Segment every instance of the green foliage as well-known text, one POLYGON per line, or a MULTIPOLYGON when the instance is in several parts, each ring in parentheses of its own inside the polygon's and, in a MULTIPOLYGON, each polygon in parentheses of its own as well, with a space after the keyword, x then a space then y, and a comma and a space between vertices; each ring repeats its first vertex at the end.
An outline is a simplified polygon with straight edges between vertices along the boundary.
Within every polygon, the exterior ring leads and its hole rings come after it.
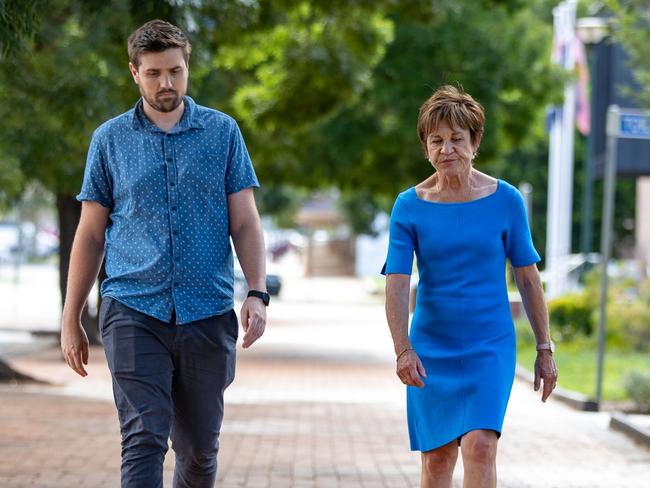
POLYGON ((608 345, 627 350, 631 350, 641 352, 650 352, 650 308, 647 303, 642 303, 635 301, 630 303, 614 303, 608 306, 607 317, 607 339, 608 345))
POLYGON ((3 158, 0 153, 0 210, 6 209, 18 196, 23 184, 23 176, 17 161, 7 158, 3 158))
POLYGON ((0 57, 7 57, 25 47, 25 40, 31 36, 36 28, 37 22, 37 10, 43 7, 45 2, 42 0, 3 0, 0 4, 0 57))
POLYGON ((593 312, 593 308, 586 294, 582 293, 568 294, 549 301, 548 304, 549 318, 552 325, 553 333, 558 335, 558 340, 565 341, 570 341, 580 336, 588 336, 592 334, 593 328, 592 318, 593 312))
POLYGON ((355 100, 370 80, 370 71, 383 55, 385 45, 392 39, 392 24, 380 13, 367 8, 344 6, 334 9, 318 3, 299 2, 283 11, 271 11, 274 22, 241 33, 235 42, 221 46, 215 60, 216 68, 241 71, 242 76, 231 101, 239 119, 256 131, 293 131, 329 115, 345 104, 355 100))
POLYGON ((632 279, 616 280, 613 289, 613 294, 608 301, 607 320, 607 339, 609 344, 622 349, 643 352, 650 352, 650 278, 639 284, 632 279))
POLYGON ((549 64, 550 24, 538 21, 540 12, 529 6, 510 13, 506 7, 487 2, 469 2, 437 3, 434 9, 429 2, 423 2, 422 10, 410 12, 391 11, 391 18, 395 24, 395 36, 384 57, 374 70, 371 84, 356 103, 323 123, 318 129, 308 135, 310 153, 327 164, 327 171, 322 176, 347 188, 365 187, 374 192, 394 195, 397 191, 413 184, 431 174, 432 169, 423 157, 415 129, 419 107, 436 87, 444 83, 458 83, 484 104, 487 113, 486 132, 480 151, 479 167, 491 171, 499 160, 530 134, 536 120, 542 120, 545 103, 554 92, 553 74, 549 64))
POLYGON ((202 98, 220 92, 220 102, 240 120, 260 175, 265 184, 290 184, 312 188, 335 186, 346 192, 364 188, 374 195, 391 195, 433 171, 423 158, 415 130, 418 108, 436 86, 447 82, 461 84, 487 106, 488 126, 481 152, 482 165, 494 165, 531 133, 545 139, 543 130, 531 130, 532 126, 542 126, 544 106, 560 85, 549 64, 551 2, 538 0, 531 2, 386 1, 370 2, 257 2, 234 8, 229 2, 203 6, 193 15, 200 26, 198 34, 214 53, 213 62, 220 70, 217 75, 206 77, 199 89, 202 98))
MULTIPOLYGON (((5 61, 25 48, 26 41, 34 32, 37 22, 36 9, 43 4, 40 0, 3 0, 0 4, 0 60, 5 61)), ((24 182, 24 178, 20 166, 20 161, 8 154, 3 154, 0 149, 0 210, 6 209, 18 196, 24 182)))
POLYGON ((103 121, 122 112, 134 104, 138 93, 128 73, 125 41, 129 34, 143 20, 134 11, 142 15, 150 15, 155 6, 164 14, 166 2, 133 2, 126 0, 118 0, 111 2, 54 0, 48 3, 47 16, 41 9, 39 28, 32 36, 26 48, 13 54, 0 65, 0 117, 3 121, 3 130, 0 136, 0 154, 18 163, 26 181, 36 180, 56 194, 71 195, 76 193, 80 187, 88 144, 93 130, 103 121))
POLYGON ((366 192, 356 206, 355 229, 366 227, 377 207, 387 210, 396 192, 428 176, 432 170, 422 155, 415 130, 418 108, 435 87, 443 83, 459 83, 485 105, 487 116, 486 134, 480 151, 479 168, 517 183, 521 174, 534 175, 536 213, 545 214, 546 144, 543 123, 544 106, 560 91, 559 75, 549 68, 552 0, 517 1, 397 0, 322 1, 278 0, 208 2, 52 0, 46 9, 33 7, 31 16, 40 27, 13 59, 0 65, 0 115, 3 121, 0 149, 5 167, 14 160, 25 180, 38 180, 55 193, 72 195, 79 189, 89 137, 97 125, 131 107, 139 95, 127 70, 125 39, 140 23, 155 17, 170 20, 186 30, 193 44, 189 93, 199 102, 233 114, 240 122, 259 175, 266 187, 340 188, 344 195, 366 192))
POLYGON ((328 2, 286 1, 278 1, 205 3, 191 13, 199 27, 196 34, 204 50, 206 64, 200 70, 210 71, 198 85, 192 81, 193 91, 201 102, 218 107, 234 115, 240 123, 261 179, 268 186, 287 184, 307 188, 320 188, 339 185, 330 176, 330 162, 317 157, 314 140, 306 136, 314 126, 328 120, 358 100, 364 91, 372 82, 372 69, 382 58, 393 35, 393 24, 385 13, 388 1, 328 2))
MULTIPOLYGON (((624 277, 611 277, 609 283, 606 326, 608 347, 624 351, 650 352, 650 280, 639 283, 634 278, 624 277)), ((585 287, 583 292, 561 296, 548 302, 549 315, 552 329, 558 335, 558 339, 564 342, 578 341, 587 338, 596 338, 600 296, 600 270, 596 267, 585 276, 585 287)))
POLYGON ((629 398, 634 401, 638 409, 645 411, 650 411, 650 372, 633 371, 625 376, 624 381, 625 390, 629 398))
POLYGON ((276 225, 281 228, 291 228, 295 227, 295 216, 299 208, 300 202, 304 194, 286 185, 269 186, 262 186, 255 194, 257 204, 259 212, 263 215, 271 215, 276 225))

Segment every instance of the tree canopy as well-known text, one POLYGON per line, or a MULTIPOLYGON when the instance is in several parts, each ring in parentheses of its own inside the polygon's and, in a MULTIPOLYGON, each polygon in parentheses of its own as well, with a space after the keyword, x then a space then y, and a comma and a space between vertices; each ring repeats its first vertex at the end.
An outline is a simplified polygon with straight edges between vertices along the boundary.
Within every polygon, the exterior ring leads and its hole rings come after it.
POLYGON ((239 120, 261 179, 266 187, 341 188, 352 206, 356 197, 385 207, 395 192, 432 172, 422 155, 415 129, 419 106, 440 83, 460 84, 486 107, 486 129, 478 164, 506 178, 510 170, 508 155, 521 145, 545 139, 542 131, 543 109, 558 85, 549 64, 552 1, 389 0, 323 1, 279 0, 199 2, 152 0, 79 1, 51 0, 46 11, 37 0, 30 0, 20 15, 25 19, 12 39, 19 35, 24 46, 5 58, 0 69, 0 113, 4 129, 0 139, 0 164, 14 169, 13 182, 37 180, 57 194, 74 195, 80 186, 88 142, 93 129, 105 120, 130 108, 139 96, 127 70, 126 39, 130 32, 147 20, 163 17, 185 29, 193 44, 190 75, 190 94, 200 103, 223 110, 239 120), (23 34, 38 25, 32 35, 23 34))
POLYGON ((44 5, 43 0, 3 0, 0 4, 0 55, 5 57, 18 50, 24 47, 25 41, 36 29, 36 25, 39 17, 38 12, 44 5))

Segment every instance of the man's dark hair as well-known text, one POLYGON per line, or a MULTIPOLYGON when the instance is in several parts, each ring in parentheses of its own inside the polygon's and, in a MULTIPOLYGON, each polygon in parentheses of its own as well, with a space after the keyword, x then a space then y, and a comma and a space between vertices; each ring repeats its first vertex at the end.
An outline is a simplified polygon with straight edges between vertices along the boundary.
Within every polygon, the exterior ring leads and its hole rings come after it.
POLYGON ((141 54, 148 52, 160 52, 174 48, 181 48, 186 64, 188 64, 191 50, 191 45, 184 33, 177 27, 172 24, 162 20, 157 19, 147 22, 131 34, 128 39, 128 52, 129 60, 137 69, 139 66, 139 58, 141 54))

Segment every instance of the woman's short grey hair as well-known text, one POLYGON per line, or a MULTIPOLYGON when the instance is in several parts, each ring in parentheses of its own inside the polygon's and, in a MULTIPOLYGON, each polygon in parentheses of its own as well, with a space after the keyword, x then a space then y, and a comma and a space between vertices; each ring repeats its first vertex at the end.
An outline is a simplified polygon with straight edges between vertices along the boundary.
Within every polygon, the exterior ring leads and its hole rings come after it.
POLYGON ((420 108, 417 127, 419 139, 422 144, 426 156, 427 153, 427 136, 437 128, 441 121, 447 122, 450 126, 468 130, 473 144, 478 144, 482 135, 485 121, 484 110, 481 104, 470 95, 452 85, 444 85, 437 89, 427 101, 420 108))

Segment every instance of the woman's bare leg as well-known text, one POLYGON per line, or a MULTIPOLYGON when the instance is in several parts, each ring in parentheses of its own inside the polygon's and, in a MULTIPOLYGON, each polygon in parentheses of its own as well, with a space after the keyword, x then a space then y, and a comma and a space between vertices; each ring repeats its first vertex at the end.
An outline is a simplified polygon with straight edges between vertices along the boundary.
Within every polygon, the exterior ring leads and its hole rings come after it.
POLYGON ((477 430, 469 432, 462 437, 461 449, 464 468, 464 488, 496 488, 496 459, 498 438, 495 431, 491 430, 477 430))
POLYGON ((458 441, 455 440, 445 445, 427 452, 422 452, 422 465, 421 488, 451 488, 453 471, 458 457, 458 441))

